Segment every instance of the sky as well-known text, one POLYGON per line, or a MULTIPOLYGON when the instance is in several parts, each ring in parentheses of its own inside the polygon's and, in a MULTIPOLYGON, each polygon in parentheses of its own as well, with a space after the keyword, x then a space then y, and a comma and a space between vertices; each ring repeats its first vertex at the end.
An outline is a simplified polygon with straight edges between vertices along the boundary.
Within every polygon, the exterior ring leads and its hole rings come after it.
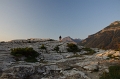
POLYGON ((15 39, 19 39, 38 38, 48 38, 55 39, 57 40, 60 35, 63 37, 69 36, 73 38, 77 38, 84 39, 88 37, 88 35, 94 34, 95 33, 101 30, 107 26, 111 23, 115 21, 120 20, 120 0, 0 0, 0 41, 7 41, 15 39))

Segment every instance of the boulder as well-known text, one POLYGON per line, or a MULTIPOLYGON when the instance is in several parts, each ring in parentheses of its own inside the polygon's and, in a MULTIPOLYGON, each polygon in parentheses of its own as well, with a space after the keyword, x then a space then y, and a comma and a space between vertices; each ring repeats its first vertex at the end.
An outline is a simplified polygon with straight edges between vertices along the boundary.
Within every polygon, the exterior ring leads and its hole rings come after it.
POLYGON ((83 68, 90 71, 98 71, 99 69, 98 65, 87 65, 89 66, 84 66, 83 68))
POLYGON ((87 79, 92 79, 90 78, 86 75, 84 75, 86 74, 80 71, 76 70, 72 69, 74 70, 63 71, 62 73, 66 76, 72 76, 76 74, 79 74, 82 78, 87 79))
POLYGON ((120 52, 118 51, 116 51, 113 55, 113 56, 120 57, 120 52))
POLYGON ((1 75, 0 79, 19 79, 21 78, 17 78, 13 75, 15 74, 9 73, 2 73, 2 77, 1 75))
POLYGON ((48 61, 47 60, 49 61, 52 60, 58 60, 63 59, 63 56, 58 54, 43 54, 44 58, 44 60, 48 61))
POLYGON ((35 68, 33 66, 23 65, 17 65, 19 66, 15 66, 8 69, 3 72, 7 72, 6 73, 2 73, 1 79, 23 79, 31 75, 35 72, 35 68))
POLYGON ((99 69, 99 65, 98 67, 99 62, 93 62, 89 61, 85 62, 85 61, 81 63, 76 63, 76 65, 77 65, 85 69, 85 70, 92 71, 98 71, 99 69))

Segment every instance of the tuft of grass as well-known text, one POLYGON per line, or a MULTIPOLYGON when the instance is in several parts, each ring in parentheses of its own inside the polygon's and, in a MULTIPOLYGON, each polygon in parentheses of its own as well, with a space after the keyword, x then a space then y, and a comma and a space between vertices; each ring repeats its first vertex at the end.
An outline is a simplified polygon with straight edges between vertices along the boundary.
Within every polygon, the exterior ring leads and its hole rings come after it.
POLYGON ((67 68, 63 70, 72 70, 73 68, 74 67, 70 66, 67 68))
POLYGON ((98 79, 111 79, 108 73, 107 72, 103 72, 102 76, 98 79))
POLYGON ((100 78, 98 79, 120 79, 120 66, 118 65, 114 66, 110 66, 109 69, 109 73, 104 72, 100 78))
POLYGON ((25 59, 26 62, 30 62, 35 63, 33 62, 38 62, 36 58, 29 57, 25 59))
POLYGON ((120 56, 113 56, 113 54, 109 54, 108 56, 109 58, 107 59, 119 59, 120 57, 120 56))
POLYGON ((57 46, 55 46, 54 50, 58 53, 60 48, 59 48, 58 44, 57 46))
POLYGON ((81 49, 88 52, 82 55, 92 55, 97 52, 92 49, 88 48, 85 48, 81 49))
POLYGON ((44 60, 45 59, 41 59, 40 62, 41 63, 47 64, 49 62, 44 60))
POLYGON ((68 58, 80 57, 82 57, 82 55, 75 54, 69 57, 68 58))

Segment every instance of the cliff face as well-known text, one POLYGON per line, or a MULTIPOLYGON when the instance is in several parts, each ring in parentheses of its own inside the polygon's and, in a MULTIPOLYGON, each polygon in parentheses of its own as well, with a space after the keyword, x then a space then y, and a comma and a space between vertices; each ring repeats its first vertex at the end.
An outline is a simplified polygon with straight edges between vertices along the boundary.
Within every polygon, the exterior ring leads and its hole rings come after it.
POLYGON ((80 43, 80 45, 82 45, 88 47, 98 48, 109 49, 119 49, 120 47, 120 21, 116 21, 112 23, 108 26, 102 30, 92 35, 88 36, 88 38, 87 38, 80 43))

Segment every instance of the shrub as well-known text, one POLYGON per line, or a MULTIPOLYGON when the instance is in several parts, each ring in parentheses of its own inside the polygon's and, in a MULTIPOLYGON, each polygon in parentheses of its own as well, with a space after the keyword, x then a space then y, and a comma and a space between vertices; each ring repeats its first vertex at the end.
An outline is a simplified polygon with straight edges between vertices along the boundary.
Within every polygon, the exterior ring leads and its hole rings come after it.
POLYGON ((43 43, 42 46, 39 48, 46 51, 47 53, 47 49, 44 45, 43 43))
POLYGON ((15 56, 16 57, 20 57, 25 56, 27 60, 31 58, 31 59, 35 59, 38 55, 39 57, 39 53, 34 50, 32 49, 34 48, 30 48, 26 47, 27 48, 17 48, 11 49, 11 55, 15 56))
POLYGON ((54 49, 58 54, 59 51, 59 46, 57 45, 54 49))
POLYGON ((46 48, 43 43, 41 47, 39 48, 41 49, 45 49, 46 51, 46 48))
POLYGON ((67 50, 68 52, 72 52, 77 53, 75 52, 80 52, 80 50, 77 45, 76 45, 72 43, 68 43, 67 46, 68 47, 67 50))
POLYGON ((92 55, 97 52, 95 52, 95 51, 89 48, 83 48, 83 50, 89 52, 84 54, 86 55, 92 55))
POLYGON ((114 58, 113 57, 112 55, 114 54, 108 54, 109 59, 110 58, 114 58))
POLYGON ((111 79, 108 73, 107 72, 103 72, 102 76, 98 79, 111 79))
POLYGON ((108 58, 109 57, 108 59, 118 59, 120 58, 120 56, 115 56, 112 54, 108 54, 108 58))
POLYGON ((29 57, 24 60, 27 62, 37 62, 37 59, 35 58, 29 57))
POLYGON ((69 58, 80 57, 82 57, 82 55, 75 54, 75 55, 68 57, 69 58))
POLYGON ((109 69, 109 73, 104 72, 100 78, 98 79, 120 79, 120 66, 116 65, 118 66, 110 66, 109 69))
POLYGON ((109 67, 109 74, 112 79, 120 79, 120 66, 113 66, 109 67))

